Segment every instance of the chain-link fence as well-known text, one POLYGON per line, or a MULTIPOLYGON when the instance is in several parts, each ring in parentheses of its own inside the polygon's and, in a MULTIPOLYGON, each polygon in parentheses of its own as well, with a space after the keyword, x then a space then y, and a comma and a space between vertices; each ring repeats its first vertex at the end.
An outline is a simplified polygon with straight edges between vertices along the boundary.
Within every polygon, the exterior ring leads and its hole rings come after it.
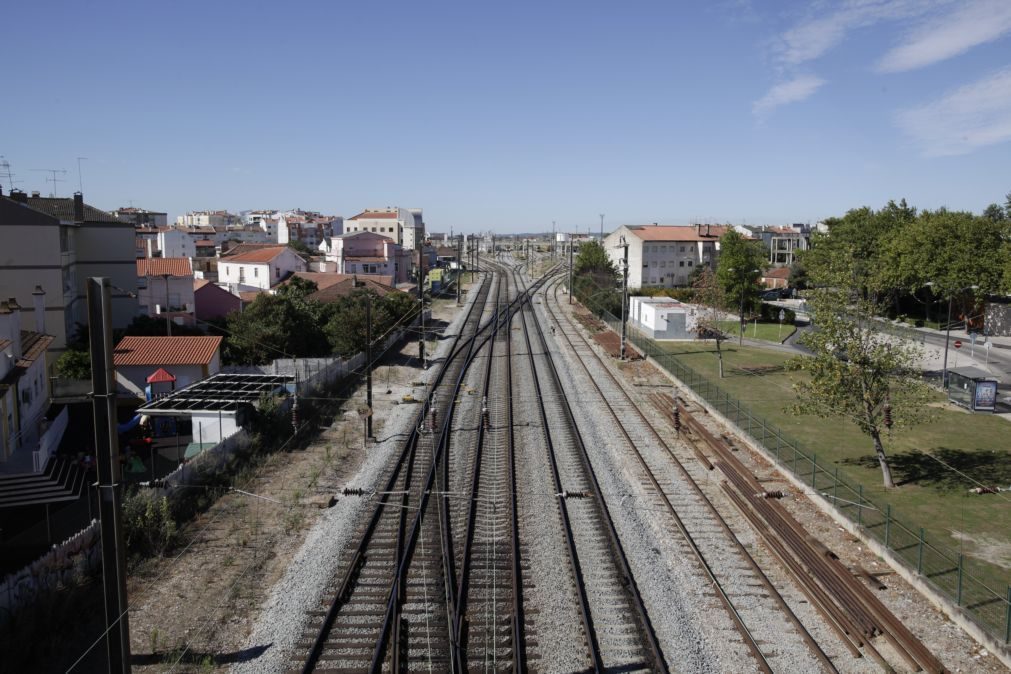
MULTIPOLYGON (((888 505, 881 505, 864 495, 864 487, 840 475, 838 467, 803 445, 766 418, 755 413, 709 378, 687 365, 676 355, 666 351, 651 339, 629 330, 629 340, 743 431, 775 457, 780 464, 832 503, 837 509, 870 536, 889 549, 913 571, 956 605, 984 630, 1001 642, 1011 643, 1011 584, 999 591, 983 578, 989 574, 985 564, 935 540, 913 521, 888 505)), ((605 312, 603 318, 611 328, 620 333, 620 320, 605 312)))

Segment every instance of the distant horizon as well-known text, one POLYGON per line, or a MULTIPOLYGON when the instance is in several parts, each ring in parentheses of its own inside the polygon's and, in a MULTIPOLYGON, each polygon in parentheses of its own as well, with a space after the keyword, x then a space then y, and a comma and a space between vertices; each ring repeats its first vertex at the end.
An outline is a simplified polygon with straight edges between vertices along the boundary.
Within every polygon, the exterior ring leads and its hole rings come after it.
POLYGON ((828 0, 809 5, 731 0, 685 6, 649 1, 635 5, 544 3, 359 4, 307 2, 290 7, 232 2, 122 3, 91 5, 57 1, 42 11, 26 2, 8 7, 3 18, 12 26, 44 24, 45 50, 32 30, 11 31, 6 47, 16 60, 0 149, 0 182, 6 194, 12 185, 3 163, 12 169, 17 189, 69 195, 80 186, 90 204, 107 211, 132 204, 176 216, 209 207, 234 211, 287 204, 345 217, 377 204, 422 207, 431 230, 493 231, 599 229, 599 213, 605 213, 605 228, 648 223, 812 224, 863 206, 877 209, 903 198, 917 208, 981 211, 1011 191, 1011 3, 1003 0, 828 0))

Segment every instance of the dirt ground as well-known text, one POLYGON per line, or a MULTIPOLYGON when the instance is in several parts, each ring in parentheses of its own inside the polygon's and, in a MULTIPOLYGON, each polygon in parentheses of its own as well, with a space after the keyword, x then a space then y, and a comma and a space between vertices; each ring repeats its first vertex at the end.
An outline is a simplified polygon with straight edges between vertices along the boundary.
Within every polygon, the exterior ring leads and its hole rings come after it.
MULTIPOLYGON (((301 545, 303 535, 359 466, 363 455, 363 423, 356 410, 365 403, 364 383, 356 387, 349 400, 343 401, 332 425, 320 429, 319 436, 304 450, 272 454, 248 481, 241 494, 234 491, 225 495, 185 529, 190 542, 172 557, 148 560, 129 580, 131 642, 135 672, 198 671, 222 671, 251 655, 242 650, 262 603, 301 545)), ((417 339, 408 339, 373 372, 374 434, 382 435, 383 410, 410 394, 420 371, 417 339)), ((437 300, 433 306, 433 327, 437 330, 446 325, 458 310, 453 301, 437 300)), ((428 341, 427 348, 434 351, 435 341, 428 341)))

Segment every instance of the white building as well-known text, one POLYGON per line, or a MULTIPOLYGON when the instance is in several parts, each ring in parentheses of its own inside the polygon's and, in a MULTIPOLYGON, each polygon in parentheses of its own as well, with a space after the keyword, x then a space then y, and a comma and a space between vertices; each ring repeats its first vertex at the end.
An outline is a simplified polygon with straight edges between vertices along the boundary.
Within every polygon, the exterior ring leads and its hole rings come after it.
POLYGON ((0 462, 7 462, 16 450, 23 449, 35 449, 44 430, 43 416, 49 405, 49 381, 46 368, 46 352, 54 338, 44 333, 46 319, 44 293, 40 287, 36 286, 33 311, 35 331, 22 330, 21 306, 8 300, 0 301, 0 442, 0 462))
POLYGON ((687 285, 692 272, 699 266, 715 268, 719 249, 719 238, 730 228, 725 226, 695 225, 691 226, 622 226, 607 236, 603 243, 606 252, 620 273, 622 269, 623 250, 621 246, 622 236, 628 245, 629 276, 628 281, 629 288, 640 288, 646 286, 674 287, 687 285))
POLYGON ((153 318, 165 318, 179 325, 195 325, 194 276, 190 258, 182 257, 136 259, 139 312, 153 318))
POLYGON ((239 216, 235 215, 223 210, 213 211, 204 210, 206 211, 193 211, 177 217, 177 226, 196 227, 219 227, 223 228, 237 224, 240 220, 239 216))
POLYGON ((218 262, 218 282, 233 292, 241 292, 261 290, 268 290, 295 272, 308 270, 306 261, 288 246, 268 246, 220 258, 218 262))
POLYGON ((160 251, 163 258, 192 258, 196 256, 196 248, 194 238, 189 234, 181 230, 173 228, 166 228, 158 232, 157 237, 157 246, 160 251))
POLYGON ((348 219, 344 224, 344 233, 368 232, 377 233, 392 239, 406 250, 416 250, 425 240, 425 227, 422 214, 422 209, 408 209, 396 207, 388 207, 383 209, 368 209, 348 219))
POLYGON ((653 339, 694 339, 697 334, 697 328, 700 309, 694 305, 685 304, 668 297, 652 297, 637 296, 629 298, 629 321, 634 328, 653 339))

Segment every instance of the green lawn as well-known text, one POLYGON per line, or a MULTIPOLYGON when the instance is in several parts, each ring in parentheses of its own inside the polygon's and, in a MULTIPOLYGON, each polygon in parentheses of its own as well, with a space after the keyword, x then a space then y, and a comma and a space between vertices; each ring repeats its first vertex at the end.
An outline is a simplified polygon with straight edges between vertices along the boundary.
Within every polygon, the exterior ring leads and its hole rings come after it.
MULTIPOLYGON (((837 467, 842 476, 863 486, 865 495, 880 505, 889 504, 906 525, 925 528, 928 538, 988 562, 987 578, 1002 585, 1011 582, 1011 493, 979 496, 966 492, 976 484, 957 473, 961 472, 982 483, 1008 487, 1011 483, 1011 424, 996 415, 970 414, 945 403, 942 395, 937 393, 937 418, 916 428, 897 430, 883 438, 898 488, 885 491, 869 437, 863 435, 852 421, 842 417, 795 416, 786 410, 796 398, 791 384, 801 374, 778 369, 790 358, 787 354, 723 342, 725 377, 718 385, 757 414, 765 417, 819 456, 819 465, 831 473, 837 467), (927 456, 924 451, 942 460, 948 467, 927 456)), ((717 360, 712 343, 665 343, 667 351, 678 354, 686 364, 715 381, 719 378, 717 360)))
MULTIPOLYGON (((781 324, 777 322, 758 322, 751 321, 747 325, 744 337, 748 338, 779 343, 795 331, 795 327, 790 324, 781 324)), ((719 321, 720 329, 728 335, 735 338, 740 335, 740 322, 737 320, 719 321)))

